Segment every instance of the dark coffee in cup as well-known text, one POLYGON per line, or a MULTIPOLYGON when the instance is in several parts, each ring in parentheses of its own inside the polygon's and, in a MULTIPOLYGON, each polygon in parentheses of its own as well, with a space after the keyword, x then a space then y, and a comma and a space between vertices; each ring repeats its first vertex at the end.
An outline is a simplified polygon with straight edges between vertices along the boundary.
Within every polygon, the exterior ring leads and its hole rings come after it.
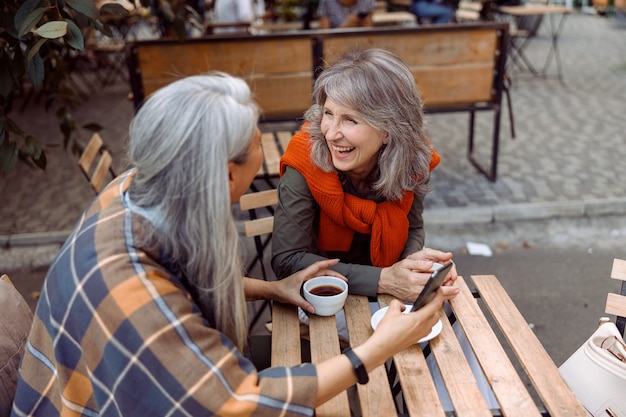
POLYGON ((323 285, 311 289, 308 291, 312 294, 319 296, 332 296, 337 295, 343 292, 344 291, 340 288, 336 286, 330 285, 323 285))

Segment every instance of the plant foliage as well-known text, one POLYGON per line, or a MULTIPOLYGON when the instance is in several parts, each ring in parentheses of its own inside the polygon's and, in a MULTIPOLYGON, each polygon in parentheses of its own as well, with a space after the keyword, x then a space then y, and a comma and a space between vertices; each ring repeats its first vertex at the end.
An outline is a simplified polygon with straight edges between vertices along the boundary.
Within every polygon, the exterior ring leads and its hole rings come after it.
MULTIPOLYGON (((10 116, 15 95, 23 92, 30 88, 46 97, 46 110, 50 109, 55 102, 59 105, 56 112, 63 137, 63 142, 66 147, 76 127, 68 109, 80 101, 76 91, 69 82, 68 58, 84 51, 85 46, 84 31, 90 27, 109 35, 111 30, 102 22, 101 15, 127 13, 126 9, 118 4, 104 4, 99 11, 93 0, 0 0, 0 172, 5 174, 13 170, 20 156, 31 161, 39 168, 46 169, 46 155, 37 138, 21 129, 10 116)), ((86 128, 100 130, 99 126, 92 124, 86 128)))

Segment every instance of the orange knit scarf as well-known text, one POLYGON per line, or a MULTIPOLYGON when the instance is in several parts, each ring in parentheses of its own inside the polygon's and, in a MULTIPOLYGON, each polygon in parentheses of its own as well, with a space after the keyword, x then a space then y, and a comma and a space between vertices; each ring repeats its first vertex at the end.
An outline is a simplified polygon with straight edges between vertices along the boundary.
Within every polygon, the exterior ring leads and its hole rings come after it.
MULTIPOLYGON (((414 194, 407 190, 400 201, 386 201, 379 203, 352 195, 344 192, 337 173, 324 172, 310 161, 311 150, 310 135, 303 127, 291 140, 280 162, 280 173, 283 174, 288 165, 303 174, 312 195, 321 208, 319 228, 318 245, 321 250, 346 252, 350 249, 355 232, 371 235, 370 252, 372 265, 380 267, 390 266, 398 260, 404 248, 408 235, 409 222, 407 216, 413 202, 414 194)), ((433 158, 431 162, 431 170, 436 166, 440 158, 433 149, 433 158)))

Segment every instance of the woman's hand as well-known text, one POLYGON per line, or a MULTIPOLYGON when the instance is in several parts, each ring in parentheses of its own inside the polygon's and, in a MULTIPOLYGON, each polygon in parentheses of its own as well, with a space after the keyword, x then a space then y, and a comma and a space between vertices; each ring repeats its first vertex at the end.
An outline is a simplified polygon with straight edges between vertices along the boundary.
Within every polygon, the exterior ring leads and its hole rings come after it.
MULTIPOLYGON (((452 253, 440 251, 428 248, 425 248, 386 268, 382 269, 378 285, 377 292, 389 294, 397 298, 408 301, 412 301, 416 299, 430 276, 434 263, 439 263, 443 264, 452 260, 452 253)), ((457 278, 456 266, 453 266, 444 283, 445 286, 451 286, 457 278)))
POLYGON ((337 277, 346 281, 348 280, 339 273, 328 268, 338 263, 340 259, 333 259, 316 262, 308 267, 293 274, 281 280, 273 281, 273 294, 272 299, 279 302, 288 303, 295 305, 310 313, 314 313, 314 307, 301 296, 300 290, 303 283, 313 277, 325 275, 337 277))
MULTIPOLYGON (((406 307, 398 300, 393 300, 390 304, 387 312, 370 338, 362 344, 352 349, 361 360, 369 372, 397 353, 413 345, 428 334, 439 318, 439 312, 444 301, 453 297, 459 293, 460 289, 452 286, 439 288, 431 301, 415 312, 403 313, 406 307)), ((337 366, 324 368, 320 365, 318 369, 328 372, 336 372, 337 366)))
POLYGON ((423 307, 414 312, 404 313, 405 305, 398 300, 394 300, 390 303, 388 311, 382 319, 372 337, 382 343, 386 341, 390 341, 391 346, 380 346, 381 349, 392 349, 392 352, 387 352, 392 355, 414 344, 422 338, 429 334, 432 328, 436 323, 439 318, 439 312, 444 301, 455 297, 460 291, 459 287, 447 286, 438 289, 434 298, 423 307))

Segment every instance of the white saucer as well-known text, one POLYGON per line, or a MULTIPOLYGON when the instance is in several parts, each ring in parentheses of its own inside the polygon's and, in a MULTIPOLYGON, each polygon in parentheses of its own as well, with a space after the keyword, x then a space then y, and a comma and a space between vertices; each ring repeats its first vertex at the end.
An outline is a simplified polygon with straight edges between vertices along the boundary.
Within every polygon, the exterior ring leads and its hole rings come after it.
MULTIPOLYGON (((440 334, 443 328, 441 320, 438 320, 436 324, 432 328, 430 333, 426 336, 419 340, 418 343, 426 342, 434 338, 440 334)), ((378 324, 382 319, 386 313, 389 307, 383 307, 374 313, 371 318, 371 325, 374 330, 376 330, 378 324)), ((404 314, 410 313, 411 305, 406 305, 406 310, 405 308, 404 314)))

